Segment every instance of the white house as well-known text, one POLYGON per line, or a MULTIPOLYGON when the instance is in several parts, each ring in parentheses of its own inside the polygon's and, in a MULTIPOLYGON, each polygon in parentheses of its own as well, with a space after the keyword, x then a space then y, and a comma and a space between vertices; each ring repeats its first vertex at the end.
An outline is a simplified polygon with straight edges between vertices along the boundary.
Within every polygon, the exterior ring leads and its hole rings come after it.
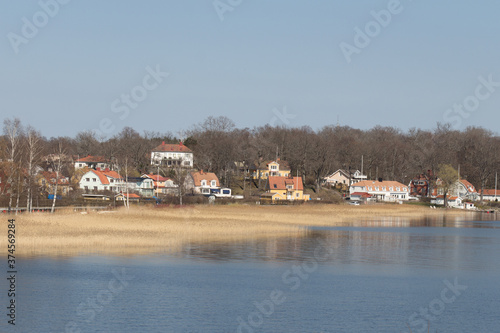
POLYGON ((178 189, 178 185, 175 184, 172 179, 158 175, 150 174, 144 174, 140 177, 152 179, 154 183, 153 184, 155 192, 155 195, 168 194, 176 194, 178 189))
POLYGON ((372 195, 372 200, 385 201, 392 201, 408 200, 409 196, 409 188, 405 185, 396 181, 386 181, 364 180, 365 181, 358 182, 351 185, 349 190, 351 195, 356 192, 361 193, 367 193, 372 195))
MULTIPOLYGON (((500 199, 500 190, 490 189, 484 189, 482 192, 483 196, 483 200, 488 201, 499 201, 500 199)), ((479 195, 481 192, 480 190, 479 195)))
POLYGON ((82 176, 79 183, 79 187, 87 192, 108 191, 119 192, 125 189, 125 183, 122 177, 115 171, 111 171, 108 169, 103 170, 105 171, 91 169, 82 176))
MULTIPOLYGON (((464 179, 457 180, 450 188, 448 192, 448 196, 454 196, 462 198, 466 198, 466 199, 475 201, 479 199, 478 193, 474 186, 468 181, 464 179)), ((438 190, 438 195, 444 195, 442 188, 438 190)))
POLYGON ((328 176, 324 178, 324 182, 328 185, 335 185, 340 184, 351 185, 358 182, 366 180, 367 176, 362 174, 359 170, 357 170, 349 175, 349 172, 343 169, 339 169, 328 176))
POLYGON ((192 189, 193 194, 198 194, 209 195, 213 193, 220 193, 220 185, 218 177, 213 173, 205 172, 201 170, 197 172, 190 172, 191 177, 188 177, 187 182, 187 187, 192 189))
POLYGON ((88 155, 88 156, 81 158, 77 159, 74 164, 75 168, 75 170, 78 169, 82 168, 87 167, 91 169, 98 169, 103 170, 112 168, 111 164, 108 160, 101 156, 94 156, 88 155))
POLYGON ((153 149, 151 153, 151 165, 158 165, 169 166, 171 167, 180 165, 180 166, 188 168, 193 168, 193 155, 192 151, 181 142, 178 144, 166 144, 163 141, 162 144, 153 149))
POLYGON ((149 178, 137 177, 127 177, 125 180, 129 193, 134 192, 138 194, 143 197, 153 197, 154 195, 154 182, 153 180, 149 178))

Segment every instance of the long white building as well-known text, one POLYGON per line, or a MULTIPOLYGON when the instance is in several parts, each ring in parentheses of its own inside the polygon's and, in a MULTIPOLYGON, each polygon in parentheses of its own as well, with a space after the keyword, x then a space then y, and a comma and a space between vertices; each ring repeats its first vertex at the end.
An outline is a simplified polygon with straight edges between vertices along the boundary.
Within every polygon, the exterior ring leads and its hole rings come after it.
POLYGON ((350 186, 350 194, 357 193, 367 193, 373 196, 372 198, 379 201, 388 201, 390 202, 404 200, 408 200, 409 196, 409 187, 403 184, 396 181, 384 181, 370 180, 366 180, 355 183, 350 186))

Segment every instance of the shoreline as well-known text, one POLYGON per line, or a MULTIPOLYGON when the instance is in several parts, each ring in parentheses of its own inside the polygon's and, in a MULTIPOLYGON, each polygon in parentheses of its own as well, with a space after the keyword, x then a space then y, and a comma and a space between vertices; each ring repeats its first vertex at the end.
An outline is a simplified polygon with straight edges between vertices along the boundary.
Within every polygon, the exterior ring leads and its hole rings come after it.
MULTIPOLYGON (((5 220, 13 218, 16 220, 16 255, 21 256, 127 255, 142 255, 152 253, 174 253, 182 249, 186 244, 193 243, 240 241, 291 236, 302 237, 306 235, 311 227, 373 226, 399 226, 410 225, 412 220, 427 218, 443 221, 447 219, 469 219, 474 216, 475 212, 439 209, 431 209, 427 207, 406 205, 390 205, 386 204, 359 206, 317 204, 294 206, 264 206, 242 205, 212 206, 203 205, 174 208, 152 208, 134 207, 129 210, 124 209, 108 212, 92 212, 85 214, 78 212, 58 212, 54 214, 40 213, 4 216, 5 220)), ((7 248, 7 237, 0 238, 0 247, 7 248)), ((7 224, 3 222, 4 228, 3 235, 7 235, 7 224)))

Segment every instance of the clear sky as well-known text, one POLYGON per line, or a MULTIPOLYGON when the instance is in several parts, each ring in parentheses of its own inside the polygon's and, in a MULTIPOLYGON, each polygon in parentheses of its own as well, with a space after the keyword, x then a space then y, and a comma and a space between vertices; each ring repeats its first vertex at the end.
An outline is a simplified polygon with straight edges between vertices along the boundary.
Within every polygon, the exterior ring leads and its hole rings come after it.
POLYGON ((500 115, 500 19, 500 2, 492 0, 474 1, 374 0, 370 1, 318 0, 314 1, 280 0, 200 0, 108 1, 82 0, 24 0, 0 2, 0 118, 18 116, 24 124, 31 124, 47 136, 73 136, 80 131, 94 129, 113 136, 127 125, 137 130, 169 131, 175 134, 210 116, 228 116, 241 128, 265 125, 310 126, 314 129, 337 123, 363 129, 377 125, 397 127, 406 130, 413 127, 431 129, 439 122, 451 122, 455 128, 462 129, 469 125, 482 126, 499 133, 500 115))

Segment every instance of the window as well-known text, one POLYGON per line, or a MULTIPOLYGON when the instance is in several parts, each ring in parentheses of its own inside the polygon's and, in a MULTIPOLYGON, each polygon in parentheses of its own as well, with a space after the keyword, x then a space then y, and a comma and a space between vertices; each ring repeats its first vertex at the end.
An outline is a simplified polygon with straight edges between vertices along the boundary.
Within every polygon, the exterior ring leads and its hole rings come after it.
POLYGON ((88 178, 84 179, 88 182, 90 182, 90 178, 88 178))
POLYGON ((92 187, 94 188, 94 191, 97 191, 98 190, 97 186, 92 187))
POLYGON ((88 191, 88 186, 84 186, 85 191, 88 191))
POLYGON ((277 184, 273 184, 275 189, 277 188, 277 184))
POLYGON ((92 181, 95 182, 96 182, 96 178, 92 178, 92 181))
POLYGON ((296 195, 297 199, 299 197, 299 193, 297 191, 296 195))
POLYGON ((110 179, 110 183, 113 183, 114 181, 114 179, 110 179))
POLYGON ((275 165, 271 165, 271 170, 277 170, 277 166, 275 165))
POLYGON ((201 186, 206 186, 206 180, 202 180, 201 182, 201 186))
POLYGON ((211 181, 211 186, 214 187, 216 187, 216 181, 214 180, 211 181))

